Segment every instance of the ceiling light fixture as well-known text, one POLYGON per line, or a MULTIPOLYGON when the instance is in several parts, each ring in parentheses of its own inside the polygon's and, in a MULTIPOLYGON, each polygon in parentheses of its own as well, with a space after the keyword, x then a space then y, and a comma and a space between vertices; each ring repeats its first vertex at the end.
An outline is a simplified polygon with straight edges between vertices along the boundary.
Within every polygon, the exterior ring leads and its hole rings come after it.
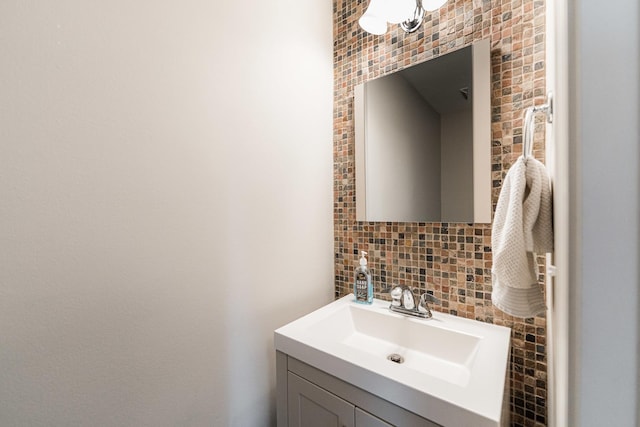
POLYGON ((359 20, 359 25, 366 31, 372 34, 379 35, 386 33, 388 23, 395 24, 400 24, 401 28, 407 33, 411 33, 417 30, 422 23, 426 12, 430 12, 438 9, 445 4, 448 0, 370 0, 369 6, 359 20))

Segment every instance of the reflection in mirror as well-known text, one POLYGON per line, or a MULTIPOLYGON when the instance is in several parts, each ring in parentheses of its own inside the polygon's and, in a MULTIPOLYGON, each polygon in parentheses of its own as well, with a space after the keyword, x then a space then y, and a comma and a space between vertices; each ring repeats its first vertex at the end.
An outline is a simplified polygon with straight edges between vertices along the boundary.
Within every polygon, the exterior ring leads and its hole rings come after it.
POLYGON ((369 81, 355 88, 356 162, 356 199, 357 221, 408 222, 442 222, 491 223, 490 66, 489 40, 483 40, 472 45, 383 77, 369 81))

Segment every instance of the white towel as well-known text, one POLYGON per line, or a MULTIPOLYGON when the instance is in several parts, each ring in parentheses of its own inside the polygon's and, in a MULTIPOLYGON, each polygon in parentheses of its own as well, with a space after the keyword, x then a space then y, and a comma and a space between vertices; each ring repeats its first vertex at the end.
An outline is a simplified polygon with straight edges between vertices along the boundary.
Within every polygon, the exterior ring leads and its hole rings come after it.
POLYGON ((498 200, 492 230, 492 243, 493 261, 492 274, 493 284, 492 301, 494 305, 504 312, 514 316, 526 318, 535 316, 544 312, 546 308, 542 289, 538 284, 534 254, 553 251, 552 201, 548 174, 544 165, 530 156, 526 161, 520 156, 507 173, 498 200))

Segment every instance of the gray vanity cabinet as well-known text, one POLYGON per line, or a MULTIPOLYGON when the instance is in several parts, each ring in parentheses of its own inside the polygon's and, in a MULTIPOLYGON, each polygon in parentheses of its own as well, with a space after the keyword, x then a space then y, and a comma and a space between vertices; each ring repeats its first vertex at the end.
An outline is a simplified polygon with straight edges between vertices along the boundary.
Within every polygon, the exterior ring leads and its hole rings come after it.
POLYGON ((434 423, 400 407, 328 374, 283 353, 277 351, 277 427, 440 427, 434 423))

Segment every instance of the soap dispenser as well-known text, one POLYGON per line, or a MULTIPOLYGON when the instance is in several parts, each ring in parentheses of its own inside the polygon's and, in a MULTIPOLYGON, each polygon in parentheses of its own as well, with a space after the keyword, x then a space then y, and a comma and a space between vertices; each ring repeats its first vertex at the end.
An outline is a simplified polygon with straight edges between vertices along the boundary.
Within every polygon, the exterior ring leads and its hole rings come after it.
POLYGON ((359 266, 355 269, 354 294, 356 303, 365 304, 372 304, 373 298, 373 291, 372 276, 370 270, 367 266, 367 260, 366 258, 367 252, 363 251, 360 251, 361 257, 359 262, 359 266))

